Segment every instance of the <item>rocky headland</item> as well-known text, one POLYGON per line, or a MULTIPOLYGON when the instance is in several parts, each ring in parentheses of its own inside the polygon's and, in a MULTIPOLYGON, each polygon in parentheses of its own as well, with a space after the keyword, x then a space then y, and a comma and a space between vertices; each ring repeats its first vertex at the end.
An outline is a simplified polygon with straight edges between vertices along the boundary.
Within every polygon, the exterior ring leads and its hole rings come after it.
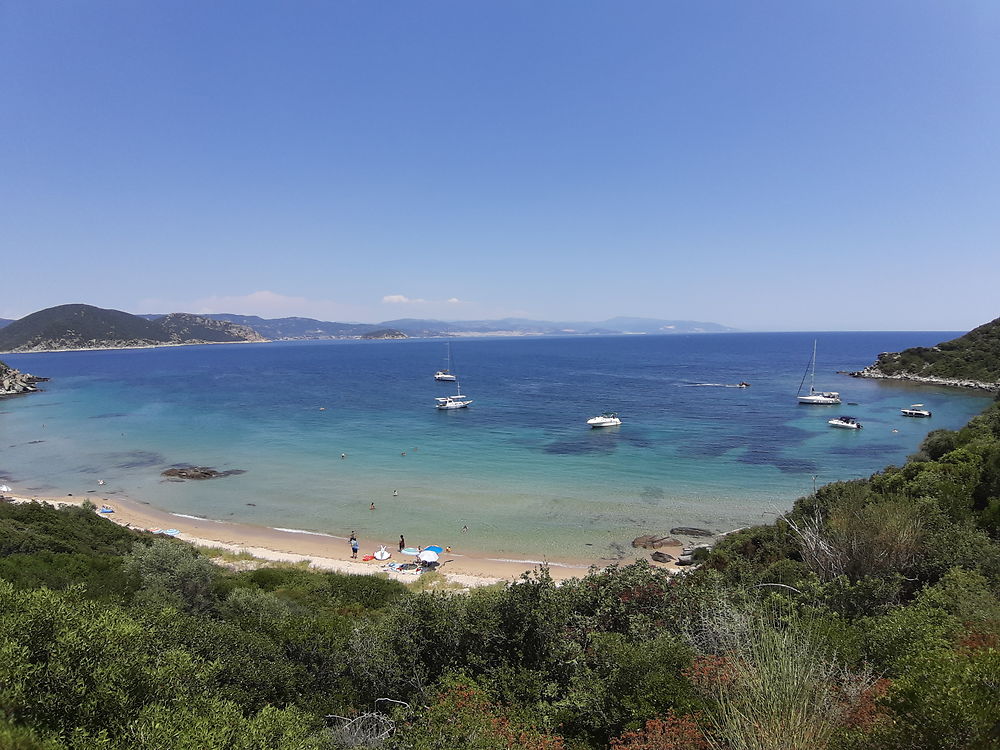
POLYGON ((1000 392, 1000 317, 973 330, 962 336, 931 347, 915 347, 898 352, 884 352, 879 355, 876 362, 859 371, 847 373, 853 377, 910 381, 929 384, 950 386, 1000 392))
POLYGON ((48 378, 35 376, 28 373, 24 373, 8 366, 4 362, 0 361, 0 396, 21 394, 38 391, 36 383, 47 381, 48 378))
POLYGON ((245 343, 268 341, 250 327, 238 324, 206 318, 186 313, 174 313, 151 320, 124 312, 79 304, 70 304, 45 309, 27 316, 0 329, 0 351, 29 352, 93 349, 110 349, 214 343, 245 343))

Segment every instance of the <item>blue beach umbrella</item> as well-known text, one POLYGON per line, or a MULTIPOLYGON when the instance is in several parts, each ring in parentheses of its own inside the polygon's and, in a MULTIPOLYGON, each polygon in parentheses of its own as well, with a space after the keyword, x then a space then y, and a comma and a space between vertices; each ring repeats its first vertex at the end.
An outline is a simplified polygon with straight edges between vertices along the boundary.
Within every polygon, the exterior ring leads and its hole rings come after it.
POLYGON ((424 550, 429 551, 436 552, 434 553, 440 554, 444 551, 442 547, 438 545, 432 545, 424 548, 424 550))

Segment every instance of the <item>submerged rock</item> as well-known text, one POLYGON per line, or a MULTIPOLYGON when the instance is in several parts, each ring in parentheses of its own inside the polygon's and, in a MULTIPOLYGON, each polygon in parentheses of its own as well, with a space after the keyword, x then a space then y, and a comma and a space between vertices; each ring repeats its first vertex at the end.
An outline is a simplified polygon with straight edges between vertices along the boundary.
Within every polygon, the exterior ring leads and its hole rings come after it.
POLYGON ((713 531, 692 527, 676 527, 671 529, 671 533, 689 536, 708 537, 716 536, 713 531))
POLYGON ((200 480, 223 477, 245 473, 245 470, 236 470, 218 471, 211 467, 174 467, 161 472, 161 476, 172 478, 175 480, 200 480))

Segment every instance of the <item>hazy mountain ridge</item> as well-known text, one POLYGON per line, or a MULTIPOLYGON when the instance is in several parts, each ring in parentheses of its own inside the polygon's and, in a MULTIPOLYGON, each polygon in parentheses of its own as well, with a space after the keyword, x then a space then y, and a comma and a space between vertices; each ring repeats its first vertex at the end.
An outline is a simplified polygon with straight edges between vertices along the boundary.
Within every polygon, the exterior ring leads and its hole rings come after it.
POLYGON ((630 333, 645 334, 727 332, 736 329, 709 322, 620 317, 601 322, 559 322, 514 318, 490 320, 445 321, 433 319, 407 318, 388 320, 373 324, 329 322, 306 318, 265 319, 260 317, 229 314, 212 314, 205 317, 248 325, 269 339, 312 339, 361 337, 383 329, 399 331, 412 338, 505 335, 612 335, 630 333))
POLYGON ((851 374, 856 377, 883 379, 895 379, 978 388, 1000 392, 1000 317, 959 337, 939 344, 933 347, 914 347, 898 352, 884 352, 879 355, 876 362, 860 371, 851 374))
POLYGON ((56 350, 139 347, 204 343, 256 342, 267 340, 250 328, 225 321, 216 321, 185 313, 174 313, 151 320, 122 311, 105 309, 83 304, 67 304, 42 310, 15 321, 0 330, 0 351, 22 352, 56 350))

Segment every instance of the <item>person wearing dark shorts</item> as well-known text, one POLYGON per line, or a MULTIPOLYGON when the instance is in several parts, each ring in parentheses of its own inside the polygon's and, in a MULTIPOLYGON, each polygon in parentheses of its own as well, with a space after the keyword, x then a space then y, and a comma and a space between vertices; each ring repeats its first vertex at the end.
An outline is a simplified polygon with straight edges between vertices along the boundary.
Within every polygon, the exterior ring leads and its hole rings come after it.
POLYGON ((352 551, 352 559, 356 559, 358 554, 359 548, 359 544, 354 532, 353 531, 350 538, 350 542, 352 551))

